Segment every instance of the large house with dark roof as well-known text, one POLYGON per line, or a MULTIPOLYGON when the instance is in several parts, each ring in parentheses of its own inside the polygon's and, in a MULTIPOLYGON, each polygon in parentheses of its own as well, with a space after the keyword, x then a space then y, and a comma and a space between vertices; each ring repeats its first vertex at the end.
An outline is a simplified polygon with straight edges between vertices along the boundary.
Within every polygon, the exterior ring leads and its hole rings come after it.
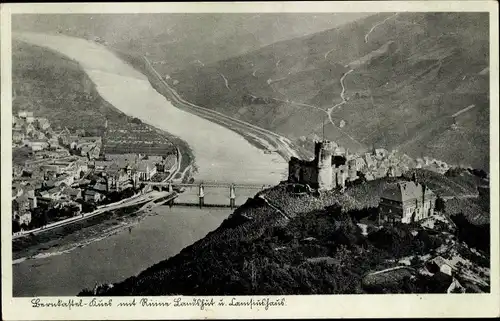
POLYGON ((429 189, 424 185, 411 181, 402 181, 390 187, 383 192, 379 205, 379 218, 380 222, 396 222, 409 223, 421 220, 434 214, 435 202, 437 198, 433 191, 429 189))

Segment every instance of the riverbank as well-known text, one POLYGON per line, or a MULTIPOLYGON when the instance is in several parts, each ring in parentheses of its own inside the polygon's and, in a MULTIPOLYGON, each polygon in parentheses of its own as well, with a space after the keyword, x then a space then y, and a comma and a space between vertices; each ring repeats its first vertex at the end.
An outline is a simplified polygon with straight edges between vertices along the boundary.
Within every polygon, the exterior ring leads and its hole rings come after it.
POLYGON ((40 249, 32 254, 33 258, 18 260, 13 266, 14 296, 50 296, 75 295, 83 288, 93 288, 96 283, 107 282, 118 282, 164 259, 178 253, 184 248, 200 239, 219 226, 232 211, 228 209, 212 208, 206 209, 160 206, 149 212, 143 212, 114 218, 88 228, 84 228, 72 234, 45 245, 46 249, 40 249))
POLYGON ((143 204, 141 204, 102 213, 103 214, 81 220, 68 225, 62 225, 39 234, 29 234, 19 238, 13 239, 12 246, 14 264, 18 263, 30 258, 35 258, 39 255, 47 252, 51 252, 55 249, 59 252, 72 248, 74 244, 79 244, 89 242, 96 238, 105 237, 106 233, 122 225, 128 220, 142 217, 144 213, 139 211, 143 204))

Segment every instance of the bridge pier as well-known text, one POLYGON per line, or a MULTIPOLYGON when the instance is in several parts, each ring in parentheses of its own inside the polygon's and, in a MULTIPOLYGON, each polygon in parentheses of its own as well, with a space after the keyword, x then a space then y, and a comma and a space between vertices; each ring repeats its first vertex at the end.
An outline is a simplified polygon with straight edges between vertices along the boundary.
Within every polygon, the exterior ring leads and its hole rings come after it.
MULTIPOLYGON (((169 193, 173 193, 173 187, 171 182, 169 182, 168 187, 168 191, 169 193)), ((175 199, 173 197, 168 203, 169 207, 172 208, 174 204, 175 199)))
POLYGON ((235 196, 236 198, 234 185, 233 183, 230 187, 230 207, 232 210, 235 206, 235 196))
POLYGON ((199 200, 199 206, 201 209, 204 205, 204 191, 203 184, 200 184, 199 187, 199 194, 198 192, 199 200))

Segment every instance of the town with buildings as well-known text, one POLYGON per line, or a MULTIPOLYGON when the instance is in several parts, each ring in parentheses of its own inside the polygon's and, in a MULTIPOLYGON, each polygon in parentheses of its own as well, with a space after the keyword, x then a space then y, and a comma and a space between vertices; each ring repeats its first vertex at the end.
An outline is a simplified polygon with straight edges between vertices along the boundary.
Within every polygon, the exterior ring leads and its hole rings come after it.
POLYGON ((86 136, 85 130, 53 129, 48 119, 35 115, 31 112, 21 111, 12 118, 12 140, 14 156, 12 178, 13 232, 25 231, 73 216, 77 216, 95 210, 97 206, 118 201, 142 191, 140 182, 154 180, 159 181, 171 178, 177 169, 177 150, 165 139, 161 140, 152 130, 141 124, 134 126, 135 130, 125 129, 107 124, 103 136, 86 136))

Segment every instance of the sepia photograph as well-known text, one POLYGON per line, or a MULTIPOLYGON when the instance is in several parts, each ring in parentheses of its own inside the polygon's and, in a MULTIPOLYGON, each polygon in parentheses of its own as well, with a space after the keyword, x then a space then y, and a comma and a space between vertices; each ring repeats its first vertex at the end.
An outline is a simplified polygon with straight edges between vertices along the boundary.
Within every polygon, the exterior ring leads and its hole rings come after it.
POLYGON ((12 226, 7 240, 11 244, 12 298, 74 297, 86 299, 141 296, 256 296, 408 294, 491 294, 499 279, 492 273, 492 235, 498 239, 498 209, 490 206, 490 191, 499 163, 493 163, 491 127, 499 128, 490 113, 491 59, 491 24, 489 11, 362 11, 270 12, 117 12, 11 13, 10 18, 10 64, 11 116, 2 107, 2 144, 11 148, 10 175, 2 180, 2 225, 12 226), (9 140, 3 135, 6 127, 11 134, 9 140))

